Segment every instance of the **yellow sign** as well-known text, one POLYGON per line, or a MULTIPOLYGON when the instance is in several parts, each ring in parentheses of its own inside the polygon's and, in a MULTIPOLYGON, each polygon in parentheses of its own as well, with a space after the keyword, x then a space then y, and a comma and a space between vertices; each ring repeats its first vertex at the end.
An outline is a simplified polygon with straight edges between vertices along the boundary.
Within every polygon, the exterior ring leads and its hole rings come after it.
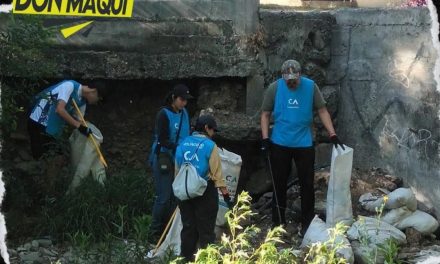
MULTIPOLYGON (((119 18, 124 17, 131 17, 135 0, 14 0, 13 5, 13 13, 18 14, 40 15, 63 16, 100 17, 115 17, 119 18)), ((77 25, 68 27, 61 30, 62 35, 67 38, 91 24, 94 21, 88 21, 77 25)))
POLYGON ((13 13, 20 14, 47 15, 79 16, 100 17, 131 17, 134 3, 134 0, 15 0, 13 4, 13 13))

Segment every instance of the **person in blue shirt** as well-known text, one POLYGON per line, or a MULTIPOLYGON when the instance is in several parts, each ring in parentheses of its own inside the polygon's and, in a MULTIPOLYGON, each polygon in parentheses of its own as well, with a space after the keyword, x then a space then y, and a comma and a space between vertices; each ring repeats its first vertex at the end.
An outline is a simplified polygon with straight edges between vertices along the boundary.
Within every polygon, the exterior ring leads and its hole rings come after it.
POLYGON ((315 198, 314 181, 314 171, 315 151, 313 141, 312 125, 313 119, 313 110, 316 109, 321 120, 328 133, 332 143, 343 147, 335 132, 330 115, 327 110, 322 94, 314 81, 301 75, 301 65, 295 60, 287 60, 281 66, 282 77, 271 84, 265 93, 262 105, 261 121, 262 141, 262 150, 268 158, 271 166, 273 178, 274 196, 272 203, 272 221, 274 226, 286 223, 285 215, 287 186, 287 180, 292 168, 292 158, 295 163, 300 184, 302 233, 306 231, 314 215, 315 198), (271 114, 274 122, 271 136, 269 138, 269 126, 271 114))
POLYGON ((60 137, 66 123, 73 127, 78 129, 83 135, 88 136, 92 131, 81 124, 80 118, 73 105, 72 101, 74 100, 84 116, 86 108, 86 104, 95 104, 99 101, 98 90, 104 87, 103 83, 99 81, 92 81, 87 85, 81 84, 73 80, 65 80, 47 88, 36 95, 32 104, 30 114, 28 120, 28 132, 30 137, 31 151, 34 159, 39 160, 43 154, 47 152, 52 142, 60 137))
POLYGON ((229 194, 224 181, 222 172, 221 161, 216 144, 211 139, 217 130, 217 125, 215 119, 209 115, 202 115, 196 120, 195 130, 192 135, 188 137, 177 147, 176 154, 175 170, 176 175, 184 161, 189 162, 196 168, 198 175, 206 180, 208 184, 206 189, 202 196, 183 201, 179 201, 179 206, 183 227, 181 233, 181 255, 187 261, 193 261, 197 248, 197 243, 201 249, 214 242, 215 238, 214 230, 218 209, 218 188, 222 194, 225 200, 229 202, 229 194))
POLYGON ((167 96, 165 104, 157 113, 150 158, 150 164, 153 173, 155 193, 155 199, 152 211, 152 223, 150 227, 150 240, 155 241, 160 237, 177 205, 172 190, 172 184, 174 177, 174 157, 176 148, 184 138, 190 135, 190 119, 187 111, 185 107, 189 99, 193 98, 189 92, 189 88, 183 84, 177 84, 167 96))

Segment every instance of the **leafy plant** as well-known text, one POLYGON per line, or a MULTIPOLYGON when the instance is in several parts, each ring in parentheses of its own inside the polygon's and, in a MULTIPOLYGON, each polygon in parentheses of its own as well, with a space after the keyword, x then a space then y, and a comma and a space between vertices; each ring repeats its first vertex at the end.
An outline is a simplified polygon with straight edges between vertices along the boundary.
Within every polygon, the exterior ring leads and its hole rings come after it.
MULTIPOLYGON (((391 237, 387 239, 385 243, 379 243, 372 238, 368 233, 365 226, 361 224, 358 231, 359 237, 359 241, 363 248, 367 250, 366 261, 370 264, 376 264, 380 254, 384 257, 384 263, 389 264, 394 264, 398 263, 397 259, 397 255, 399 248, 397 242, 391 237)), ((375 231, 376 235, 379 235, 381 220, 385 206, 389 198, 388 196, 384 196, 383 201, 380 207, 375 208, 376 214, 376 229, 375 231)), ((365 219, 360 218, 361 223, 365 219)))
MULTIPOLYGON (((280 238, 285 231, 282 227, 277 227, 267 233, 265 240, 261 245, 257 246, 251 243, 251 239, 255 237, 261 230, 254 225, 243 227, 242 222, 254 214, 250 208, 250 202, 251 198, 247 192, 242 192, 238 197, 237 204, 226 214, 230 235, 223 234, 219 245, 213 244, 204 249, 200 249, 196 254, 195 263, 285 263, 296 263, 296 255, 290 250, 286 249, 279 251, 275 245, 283 243, 280 238)), ((172 261, 172 263, 179 263, 180 259, 172 261)))
POLYGON ((384 244, 380 244, 378 247, 379 252, 383 253, 384 259, 384 264, 400 264, 401 262, 397 259, 399 248, 399 247, 397 243, 394 239, 388 239, 384 244))
POLYGON ((0 79, 2 94, 1 98, 2 108, 2 127, 7 136, 11 132, 15 131, 17 127, 17 115, 24 112, 28 107, 32 96, 38 89, 44 81, 43 79, 54 74, 56 67, 50 56, 47 56, 49 39, 52 34, 51 31, 43 27, 41 18, 33 16, 22 16, 12 15, 6 22, 7 26, 4 31, 0 32, 0 79))
POLYGON ((91 241, 92 236, 89 234, 85 233, 81 231, 78 231, 72 234, 69 233, 68 236, 70 241, 74 247, 82 252, 86 252, 89 250, 92 243, 92 239, 91 241))
POLYGON ((140 241, 144 243, 148 242, 148 237, 151 223, 152 219, 151 215, 140 215, 142 216, 137 216, 133 218, 134 237, 136 241, 140 241))
POLYGON ((107 180, 104 187, 90 177, 83 179, 80 186, 72 193, 64 196, 57 200, 52 204, 46 204, 43 209, 45 218, 41 222, 41 230, 58 237, 65 233, 73 233, 80 231, 90 234, 95 242, 106 240, 106 236, 110 233, 115 238, 122 240, 145 236, 148 228, 149 230, 149 221, 145 220, 151 212, 149 210, 152 204, 153 194, 151 187, 150 179, 143 170, 135 170, 127 169, 113 175, 108 175, 107 180), (139 217, 144 217, 138 219, 138 222, 133 220, 139 217), (148 226, 141 227, 142 223, 148 226))
POLYGON ((340 264, 347 263, 346 259, 345 259, 337 255, 338 250, 348 247, 349 246, 340 239, 337 238, 342 235, 347 231, 348 227, 341 222, 338 222, 334 228, 329 229, 329 240, 323 242, 319 242, 312 244, 305 258, 305 262, 309 264, 319 264, 323 263, 330 264, 340 264))

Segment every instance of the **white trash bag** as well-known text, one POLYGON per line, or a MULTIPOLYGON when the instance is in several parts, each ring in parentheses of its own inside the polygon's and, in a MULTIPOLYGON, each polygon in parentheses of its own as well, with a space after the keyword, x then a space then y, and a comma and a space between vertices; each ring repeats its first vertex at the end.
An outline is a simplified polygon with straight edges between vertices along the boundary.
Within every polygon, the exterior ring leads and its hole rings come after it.
POLYGON ((165 238, 162 242, 157 249, 153 249, 147 253, 147 258, 160 258, 166 254, 168 250, 172 251, 174 255, 179 256, 181 247, 181 239, 180 235, 183 227, 180 211, 177 206, 175 216, 168 232, 165 238))
POLYGON ((350 186, 353 157, 353 149, 344 145, 345 150, 338 146, 337 148, 333 147, 332 153, 330 175, 328 186, 326 206, 326 223, 328 227, 334 227, 338 222, 342 222, 346 225, 350 226, 353 222, 353 218, 351 196, 350 186))
POLYGON ((406 244, 406 235, 401 231, 395 227, 383 221, 379 220, 375 218, 360 216, 360 219, 351 226, 347 232, 347 235, 350 240, 358 240, 364 236, 370 239, 371 243, 375 245, 383 244, 390 238, 395 240, 399 245, 406 244))
MULTIPOLYGON (((223 176, 230 196, 232 202, 236 196, 236 192, 240 174, 242 162, 241 156, 227 150, 219 148, 219 155, 221 159, 221 163, 223 176)), ((221 193, 218 189, 219 207, 216 222, 216 226, 224 226, 226 222, 225 214, 228 210, 228 207, 221 193)))
POLYGON ((439 226, 438 222, 434 217, 427 213, 419 210, 417 210, 414 212, 409 216, 405 218, 399 222, 395 225, 396 227, 402 230, 411 227, 415 229, 419 232, 425 235, 430 234, 436 231, 439 226))
MULTIPOLYGON (((300 247, 302 248, 310 246, 314 243, 328 241, 330 237, 329 234, 329 230, 325 223, 317 216, 315 216, 308 228, 305 234, 300 247)), ((354 263, 354 255, 348 239, 344 236, 341 235, 335 238, 335 243, 342 243, 347 246, 337 250, 337 254, 345 259, 349 263, 354 263)))
MULTIPOLYGON (((71 146, 71 164, 75 171, 73 177, 72 181, 69 188, 69 192, 70 192, 77 188, 80 184, 81 180, 92 174, 93 179, 103 185, 106 179, 106 173, 104 165, 101 162, 98 154, 93 143, 89 138, 84 136, 76 128, 69 137, 69 141, 71 146)), ((92 124, 87 121, 87 126, 92 130, 95 141, 99 147, 103 140, 103 136, 99 129, 92 124)))
POLYGON ((376 197, 370 193, 363 194, 359 199, 360 204, 361 203, 362 207, 371 212, 375 212, 377 207, 379 208, 385 203, 384 208, 387 209, 392 209, 399 208, 405 206, 411 211, 415 211, 417 208, 417 200, 414 194, 411 189, 407 188, 398 188, 392 192, 387 195, 388 199, 384 202, 384 196, 380 197, 376 197))
POLYGON ((397 227, 396 224, 398 223, 412 214, 413 214, 413 211, 409 210, 406 206, 403 206, 403 207, 392 209, 386 212, 385 213, 381 219, 383 221, 387 223, 397 227))

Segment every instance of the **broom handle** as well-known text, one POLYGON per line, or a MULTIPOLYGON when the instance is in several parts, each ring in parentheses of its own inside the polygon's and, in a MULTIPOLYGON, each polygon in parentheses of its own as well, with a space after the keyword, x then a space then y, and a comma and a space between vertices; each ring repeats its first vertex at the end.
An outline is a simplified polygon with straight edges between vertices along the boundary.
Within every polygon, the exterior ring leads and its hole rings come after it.
POLYGON ((156 253, 166 234, 169 228, 175 217, 177 210, 177 206, 173 213, 166 226, 158 242, 157 243, 155 248, 153 252, 153 255, 156 254, 156 253))
MULTIPOLYGON (((99 147, 96 142, 92 134, 89 134, 89 138, 92 141, 99 156, 99 158, 102 164, 107 168, 108 166, 101 152, 99 147)), ((75 108, 78 113, 79 116, 83 124, 83 125, 87 127, 87 124, 77 104, 74 99, 72 101, 75 108)))

